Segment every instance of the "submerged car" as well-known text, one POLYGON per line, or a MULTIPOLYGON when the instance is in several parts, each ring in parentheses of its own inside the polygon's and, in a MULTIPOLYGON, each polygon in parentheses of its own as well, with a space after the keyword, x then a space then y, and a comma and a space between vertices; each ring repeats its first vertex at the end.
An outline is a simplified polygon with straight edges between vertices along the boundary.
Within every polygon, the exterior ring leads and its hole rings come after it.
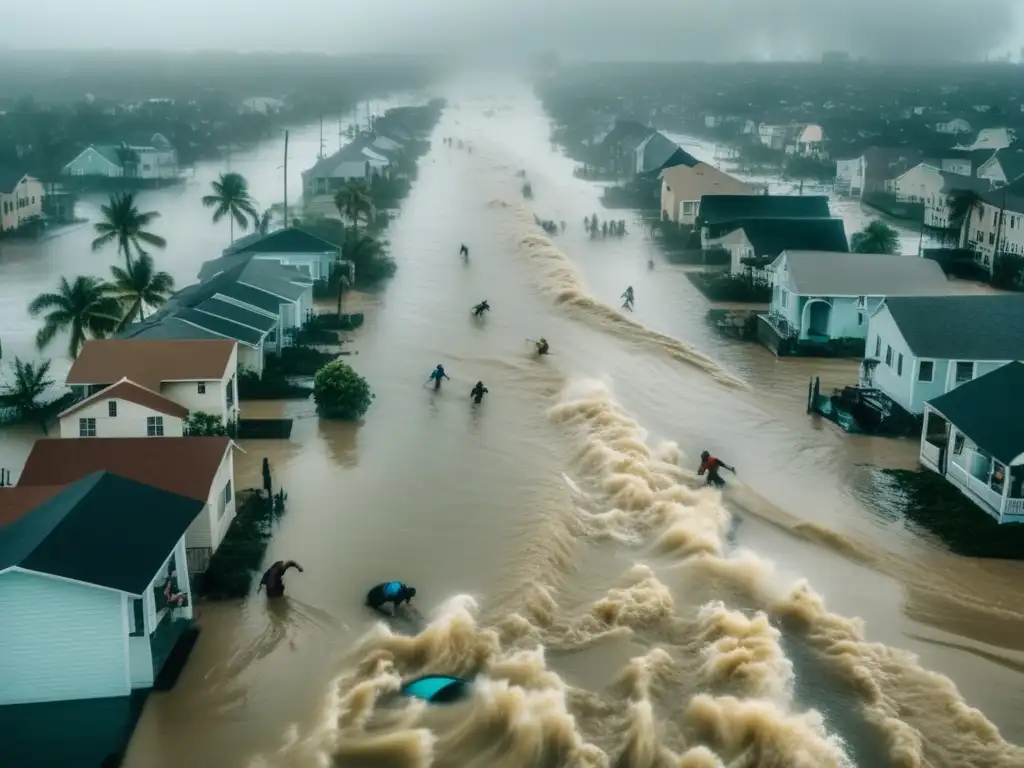
POLYGON ((427 675, 411 681, 403 685, 400 691, 402 695, 417 698, 433 703, 450 703, 464 699, 469 695, 471 683, 458 677, 445 675, 427 675))

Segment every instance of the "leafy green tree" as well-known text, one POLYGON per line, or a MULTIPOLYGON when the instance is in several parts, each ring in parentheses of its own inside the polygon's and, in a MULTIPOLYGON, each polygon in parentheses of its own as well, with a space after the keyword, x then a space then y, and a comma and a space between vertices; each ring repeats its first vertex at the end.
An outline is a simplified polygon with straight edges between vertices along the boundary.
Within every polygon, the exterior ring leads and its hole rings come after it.
POLYGON ((144 320, 146 306, 158 308, 164 304, 174 290, 174 281, 169 273, 156 270, 153 258, 148 254, 142 254, 127 270, 115 265, 111 267, 113 279, 109 285, 109 293, 122 304, 123 315, 118 326, 118 330, 137 320, 144 320))
POLYGON ((116 243, 119 253, 124 255, 126 267, 131 268, 133 247, 139 258, 146 253, 142 243, 163 249, 167 240, 150 232, 146 229, 160 214, 154 211, 140 212, 136 205, 134 193, 116 193, 110 196, 108 204, 101 206, 102 220, 94 223, 94 228, 98 235, 92 242, 92 250, 96 251, 111 243, 116 243))
POLYGON ((39 402, 42 395, 56 383, 49 377, 51 360, 44 360, 37 364, 23 361, 16 356, 12 364, 13 378, 0 385, 0 407, 11 409, 20 420, 29 421, 38 421, 45 435, 46 431, 46 406, 39 402))
POLYGON ((851 251, 857 253, 897 254, 901 251, 898 231, 880 219, 876 219, 868 224, 864 229, 854 234, 851 239, 851 251))
POLYGON ((189 412, 184 425, 184 435, 189 436, 234 436, 234 423, 225 424, 221 416, 207 413, 202 411, 189 412))
POLYGON ((351 180, 335 194, 334 203, 340 215, 351 223, 353 235, 357 232, 360 218, 364 219, 368 224, 371 218, 374 206, 370 191, 365 182, 361 180, 351 180))
POLYGON ((321 416, 346 420, 356 420, 363 416, 371 404, 374 396, 367 381, 346 363, 341 360, 334 360, 320 369, 314 377, 314 398, 321 416))
POLYGON ((234 227, 236 223, 244 231, 248 229, 250 222, 257 228, 260 223, 260 215, 256 208, 256 203, 249 191, 247 180, 240 173, 230 172, 221 174, 218 180, 212 182, 213 193, 202 197, 202 206, 214 209, 213 222, 218 224, 223 217, 228 216, 230 224, 231 241, 234 242, 234 227))
POLYGON ((363 285, 372 284, 393 275, 397 267, 394 261, 388 255, 385 242, 364 233, 348 237, 342 245, 342 259, 352 262, 356 281, 363 285))
POLYGON ((37 346, 43 350, 59 333, 66 331, 70 333, 68 353, 71 358, 75 358, 88 338, 104 338, 116 329, 122 318, 122 310, 118 300, 110 294, 110 287, 95 277, 78 276, 70 284, 66 278, 61 278, 56 292, 39 294, 29 305, 29 312, 32 317, 38 317, 45 312, 43 326, 36 335, 37 346))

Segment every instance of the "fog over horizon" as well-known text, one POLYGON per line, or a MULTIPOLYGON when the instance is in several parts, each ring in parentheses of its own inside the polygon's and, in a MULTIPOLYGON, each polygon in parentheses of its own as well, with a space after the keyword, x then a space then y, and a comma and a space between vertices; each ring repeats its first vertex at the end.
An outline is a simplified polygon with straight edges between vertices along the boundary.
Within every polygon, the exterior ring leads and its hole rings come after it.
POLYGON ((217 0, 182 0, 170 6, 150 0, 37 0, 23 5, 0 26, 0 49, 80 49, 296 51, 348 54, 380 53, 435 54, 483 64, 521 60, 541 50, 553 50, 565 59, 746 61, 816 59, 825 51, 840 50, 875 59, 979 60, 1008 52, 1018 61, 1024 44, 1024 0, 979 0, 967 6, 960 0, 785 0, 720 0, 712 4, 686 0, 516 0, 379 0, 373 6, 353 0, 295 0, 244 6, 217 0))

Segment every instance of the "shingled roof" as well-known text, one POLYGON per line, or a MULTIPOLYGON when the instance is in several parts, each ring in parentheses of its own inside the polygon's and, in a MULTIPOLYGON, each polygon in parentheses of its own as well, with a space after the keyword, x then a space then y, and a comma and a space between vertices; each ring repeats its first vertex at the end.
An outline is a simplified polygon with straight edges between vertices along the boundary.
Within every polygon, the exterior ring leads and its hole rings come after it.
POLYGON ((226 372, 236 343, 229 340, 215 340, 95 339, 87 341, 71 367, 66 380, 67 385, 111 384, 126 378, 151 390, 158 391, 163 381, 208 381, 221 379, 226 372))
POLYGON ((918 358, 995 361, 1024 359, 1024 294, 968 294, 967 295, 905 296, 888 298, 885 303, 909 348, 918 358))
POLYGON ((802 218, 831 218, 827 196, 751 195, 705 195, 701 198, 697 220, 699 225, 715 226, 737 221, 755 219, 802 218))
POLYGON ((106 400, 120 399, 137 404, 159 413, 184 419, 188 416, 188 409, 150 389, 142 386, 126 378, 122 378, 120 381, 78 402, 59 414, 60 417, 69 416, 99 401, 106 400))
POLYGON ((759 257, 776 257, 786 250, 844 252, 850 251, 843 221, 838 218, 805 219, 797 218, 769 218, 735 221, 735 229, 741 229, 759 257))

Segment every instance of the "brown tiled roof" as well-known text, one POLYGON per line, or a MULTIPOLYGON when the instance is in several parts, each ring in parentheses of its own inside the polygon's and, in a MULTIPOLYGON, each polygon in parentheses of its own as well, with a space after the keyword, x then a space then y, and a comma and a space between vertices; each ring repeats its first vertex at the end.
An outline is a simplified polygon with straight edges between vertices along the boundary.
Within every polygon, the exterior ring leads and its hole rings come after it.
POLYGON ((58 485, 49 486, 44 485, 36 486, 20 486, 0 488, 0 527, 7 525, 22 517, 62 490, 62 486, 58 485))
POLYGON ((196 381, 220 379, 225 373, 235 341, 226 340, 101 339, 87 341, 69 371, 67 381, 68 385, 110 384, 126 378, 150 389, 159 390, 162 381, 196 381))
POLYGON ((18 486, 66 485, 97 471, 105 471, 192 499, 207 501, 216 473, 230 443, 229 437, 144 437, 140 438, 82 438, 70 439, 50 438, 37 440, 31 452, 18 482, 18 486))
POLYGON ((143 406, 159 413, 180 418, 186 418, 188 414, 188 409, 154 391, 127 379, 123 379, 115 384, 93 395, 82 400, 59 414, 60 417, 70 415, 100 400, 121 399, 143 406))

